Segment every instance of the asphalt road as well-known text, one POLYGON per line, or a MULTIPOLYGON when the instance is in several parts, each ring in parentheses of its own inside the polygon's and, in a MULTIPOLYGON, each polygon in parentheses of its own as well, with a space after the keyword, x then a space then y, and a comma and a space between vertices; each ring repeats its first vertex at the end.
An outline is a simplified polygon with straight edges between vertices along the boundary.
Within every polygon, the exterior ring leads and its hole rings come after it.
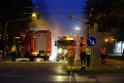
POLYGON ((123 83, 124 81, 124 77, 123 73, 119 74, 101 74, 103 75, 97 74, 84 74, 83 71, 76 72, 72 72, 68 73, 66 70, 66 65, 64 63, 42 62, 0 62, 0 83, 49 83, 47 82, 52 83, 123 83))

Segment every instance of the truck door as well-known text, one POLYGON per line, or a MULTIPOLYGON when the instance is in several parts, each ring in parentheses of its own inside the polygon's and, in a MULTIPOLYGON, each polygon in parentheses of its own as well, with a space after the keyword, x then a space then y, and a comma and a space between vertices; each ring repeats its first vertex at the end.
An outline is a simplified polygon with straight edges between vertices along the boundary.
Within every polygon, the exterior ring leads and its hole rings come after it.
POLYGON ((42 50, 46 51, 47 47, 47 41, 46 36, 38 36, 37 39, 36 45, 36 49, 40 51, 44 51, 42 50))

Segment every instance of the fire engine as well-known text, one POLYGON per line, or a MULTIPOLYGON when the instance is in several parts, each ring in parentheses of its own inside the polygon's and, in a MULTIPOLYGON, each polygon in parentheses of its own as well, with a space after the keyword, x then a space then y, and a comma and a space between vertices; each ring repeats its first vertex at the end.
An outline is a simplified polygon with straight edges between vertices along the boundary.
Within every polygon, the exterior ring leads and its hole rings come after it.
POLYGON ((72 36, 60 36, 62 37, 58 37, 57 41, 55 41, 55 46, 57 46, 57 55, 56 60, 58 61, 65 60, 67 56, 67 46, 76 46, 76 42, 72 36))
POLYGON ((51 49, 52 51, 51 44, 51 32, 48 30, 26 30, 25 35, 26 36, 25 45, 26 53, 30 53, 30 59, 33 60, 35 59, 33 58, 43 58, 44 60, 48 60, 50 55, 51 55, 51 49))

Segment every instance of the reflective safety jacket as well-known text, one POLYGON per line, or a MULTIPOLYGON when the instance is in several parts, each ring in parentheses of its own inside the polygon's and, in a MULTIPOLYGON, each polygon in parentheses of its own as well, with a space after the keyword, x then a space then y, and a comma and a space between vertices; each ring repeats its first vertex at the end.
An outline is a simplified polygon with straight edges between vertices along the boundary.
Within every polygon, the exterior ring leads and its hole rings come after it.
POLYGON ((86 55, 91 55, 91 49, 92 48, 88 47, 86 49, 86 55))
POLYGON ((11 48, 11 52, 16 52, 16 46, 12 46, 11 48))
POLYGON ((75 47, 73 46, 67 46, 67 57, 73 57, 75 54, 75 47))
POLYGON ((86 52, 86 49, 87 45, 85 41, 84 41, 80 43, 79 51, 82 52, 86 52))
POLYGON ((100 54, 104 54, 105 55, 107 51, 105 47, 101 47, 100 50, 100 54))

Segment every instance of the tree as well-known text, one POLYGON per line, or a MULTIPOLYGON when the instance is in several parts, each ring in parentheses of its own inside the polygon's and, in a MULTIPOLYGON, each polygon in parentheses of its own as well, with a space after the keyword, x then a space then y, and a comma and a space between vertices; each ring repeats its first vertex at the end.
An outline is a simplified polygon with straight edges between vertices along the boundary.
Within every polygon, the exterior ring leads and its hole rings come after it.
MULTIPOLYGON (((1 0, 0 3, 0 12, 1 10, 0 17, 0 22, 2 26, 1 29, 2 27, 2 32, 4 32, 4 28, 6 23, 9 21, 16 19, 22 19, 20 18, 30 17, 32 12, 32 1, 30 0, 25 0, 27 1, 23 0, 11 0, 13 1, 9 0, 1 0)), ((30 20, 31 19, 17 22, 12 22, 8 24, 7 28, 7 32, 10 33, 14 32, 19 33, 23 31, 24 31, 24 28, 25 30, 27 26, 28 28, 28 22, 29 24, 30 20)))
POLYGON ((84 10, 86 11, 84 12, 86 15, 87 19, 88 19, 90 24, 93 26, 93 22, 94 23, 96 19, 95 20, 96 16, 94 15, 98 14, 99 10, 98 12, 99 8, 98 10, 99 4, 98 0, 87 0, 86 3, 87 4, 84 10), (97 10, 97 11, 96 12, 96 10, 97 10))
POLYGON ((117 39, 121 41, 124 40, 123 38, 124 36, 124 27, 123 29, 124 25, 123 26, 124 18, 124 9, 123 11, 124 7, 123 4, 124 6, 124 0, 112 0, 113 4, 112 12, 111 13, 111 17, 112 15, 115 19, 114 18, 115 24, 114 23, 115 27, 119 30, 116 31, 119 31, 115 34, 117 34, 116 37, 117 39))
MULTIPOLYGON (((0 25, 1 25, 0 29, 3 35, 4 33, 5 25, 8 21, 12 20, 17 19, 28 17, 30 17, 32 11, 31 6, 32 8, 32 1, 30 0, 25 0, 27 1, 23 0, 0 0, 0 13, 1 11, 0 16, 0 25)), ((27 23, 30 21, 28 20, 27 20, 24 22, 21 21, 20 23, 18 22, 12 22, 8 24, 7 29, 7 33, 9 37, 10 41, 9 39, 9 42, 13 41, 13 36, 19 35, 21 31, 22 32, 24 29, 25 27, 26 29, 27 23)), ((0 49, 4 49, 4 41, 2 38, 0 41, 2 43, 1 45, 3 46, 0 46, 0 49)))
MULTIPOLYGON (((20 19, 28 17, 31 17, 32 13, 33 11, 34 13, 34 11, 38 13, 39 17, 43 17, 42 18, 44 17, 46 20, 47 14, 47 10, 45 2, 42 0, 25 0, 27 1, 23 0, 1 0, 0 3, 0 11, 3 13, 0 13, 0 22, 2 26, 1 28, 3 28, 3 33, 4 31, 4 27, 7 22, 12 20, 15 19, 20 19)), ((31 19, 27 19, 27 20, 18 21, 9 23, 8 25, 7 32, 11 32, 10 33, 14 32, 19 33, 25 30, 26 29, 28 29, 29 23, 30 21, 31 23, 31 19)))
POLYGON ((1 10, 0 17, 0 21, 5 24, 7 21, 14 19, 25 17, 29 16, 29 15, 25 13, 31 13, 32 11, 33 10, 29 7, 32 7, 32 3, 31 0, 25 0, 27 1, 23 0, 11 0, 13 1, 9 0, 1 0, 0 3, 0 12, 1 10))
POLYGON ((101 28, 103 27, 107 27, 102 25, 105 24, 106 21, 104 20, 106 20, 108 15, 108 10, 109 12, 111 7, 108 7, 112 4, 108 1, 110 0, 89 0, 86 2, 87 4, 86 8, 85 6, 85 11, 87 15, 89 17, 89 14, 93 14, 92 15, 90 18, 88 18, 91 26, 93 26, 95 21, 96 22, 97 22, 99 26, 99 29, 98 30, 102 32, 106 31, 108 28, 101 28))
POLYGON ((124 36, 123 32, 121 31, 124 31, 124 29, 121 27, 124 27, 123 23, 124 21, 124 10, 123 10, 124 8, 123 3, 124 5, 124 0, 87 0, 86 3, 87 4, 85 8, 85 15, 86 13, 88 17, 89 11, 92 15, 92 17, 88 18, 91 26, 95 25, 94 24, 95 21, 98 25, 98 32, 104 32, 108 31, 112 32, 110 31, 115 28, 119 30, 120 31, 122 32, 120 33, 119 33, 118 37, 120 37, 124 36))

